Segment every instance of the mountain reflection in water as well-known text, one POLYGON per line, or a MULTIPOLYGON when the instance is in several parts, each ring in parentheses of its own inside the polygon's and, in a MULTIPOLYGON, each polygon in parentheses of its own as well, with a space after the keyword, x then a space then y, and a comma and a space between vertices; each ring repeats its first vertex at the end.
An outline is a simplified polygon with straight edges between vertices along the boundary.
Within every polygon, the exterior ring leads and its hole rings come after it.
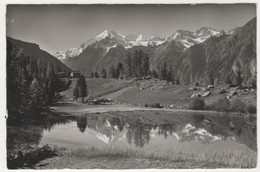
POLYGON ((195 115, 185 120, 178 123, 165 122, 160 124, 148 118, 140 117, 141 118, 121 117, 113 117, 93 115, 87 115, 85 116, 77 117, 76 120, 79 131, 83 133, 88 128, 96 131, 97 137, 107 143, 116 141, 123 137, 126 137, 127 143, 131 145, 131 144, 141 148, 148 144, 151 138, 157 136, 155 134, 163 136, 166 140, 170 135, 180 142, 188 142, 195 141, 204 144, 211 144, 218 141, 224 141, 228 139, 239 143, 244 144, 253 150, 256 150, 256 126, 248 125, 249 119, 243 117, 213 116, 206 117, 202 115, 195 115))
POLYGON ((105 147, 106 145, 125 146, 132 146, 139 148, 159 149, 165 147, 176 147, 176 149, 209 149, 219 147, 216 149, 230 148, 239 150, 241 145, 256 151, 256 117, 223 116, 209 115, 178 115, 174 114, 170 119, 163 119, 161 114, 157 117, 149 117, 149 115, 126 115, 114 114, 110 115, 96 114, 86 114, 75 117, 63 117, 54 121, 42 120, 18 124, 7 124, 7 143, 9 151, 15 145, 25 144, 45 145, 43 144, 56 145, 67 148, 92 146, 97 147, 105 147))

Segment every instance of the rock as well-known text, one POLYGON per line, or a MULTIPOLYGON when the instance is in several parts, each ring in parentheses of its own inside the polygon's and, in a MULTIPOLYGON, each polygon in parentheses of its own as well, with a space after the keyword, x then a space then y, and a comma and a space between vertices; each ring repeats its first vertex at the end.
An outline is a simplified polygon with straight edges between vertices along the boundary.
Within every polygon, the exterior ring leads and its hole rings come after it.
POLYGON ((211 93, 208 91, 206 92, 201 95, 202 97, 206 97, 210 95, 211 93))
POLYGON ((195 91, 199 89, 195 87, 194 87, 190 87, 189 90, 194 90, 195 91))
POLYGON ((232 89, 233 91, 241 89, 239 88, 241 87, 236 87, 232 89))
POLYGON ((211 89, 209 88, 214 88, 214 85, 208 85, 207 89, 208 88, 211 89))
POLYGON ((219 92, 219 94, 223 94, 227 92, 226 91, 225 89, 221 89, 219 92))
POLYGON ((211 120, 207 119, 205 119, 204 118, 203 123, 208 124, 212 123, 211 122, 211 120))
POLYGON ((232 91, 229 93, 229 97, 230 95, 231 97, 238 94, 238 92, 236 91, 232 91))
POLYGON ((197 98, 201 97, 201 93, 196 93, 192 95, 191 94, 191 98, 197 98))
POLYGON ((168 106, 171 108, 174 108, 176 106, 172 104, 168 106))

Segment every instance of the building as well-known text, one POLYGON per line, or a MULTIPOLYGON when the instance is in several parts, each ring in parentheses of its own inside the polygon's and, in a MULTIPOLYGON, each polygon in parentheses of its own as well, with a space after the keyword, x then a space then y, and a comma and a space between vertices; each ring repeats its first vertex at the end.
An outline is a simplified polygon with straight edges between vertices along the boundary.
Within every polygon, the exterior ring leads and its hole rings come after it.
POLYGON ((73 78, 77 78, 82 74, 78 71, 73 71, 72 73, 71 71, 70 77, 73 78))

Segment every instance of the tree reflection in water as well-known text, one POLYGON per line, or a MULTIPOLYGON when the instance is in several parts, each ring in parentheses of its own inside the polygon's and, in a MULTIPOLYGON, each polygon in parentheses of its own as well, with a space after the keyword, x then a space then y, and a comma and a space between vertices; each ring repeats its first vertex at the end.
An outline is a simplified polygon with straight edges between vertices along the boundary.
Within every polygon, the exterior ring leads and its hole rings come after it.
MULTIPOLYGON (((177 135, 181 138, 178 138, 180 142, 196 140, 200 141, 205 144, 210 144, 212 141, 214 136, 219 136, 224 141, 228 138, 235 138, 239 142, 246 145, 253 150, 256 150, 256 125, 253 125, 246 128, 247 123, 248 119, 239 117, 225 116, 216 116, 194 115, 190 115, 182 116, 180 119, 170 123, 165 122, 160 124, 154 123, 144 122, 145 120, 149 122, 149 119, 141 118, 121 117, 123 116, 116 117, 106 116, 96 116, 86 115, 83 117, 76 117, 77 124, 79 131, 83 133, 87 127, 91 128, 107 136, 111 140, 124 132, 125 132, 126 139, 129 144, 133 144, 137 147, 141 148, 148 144, 151 138, 151 130, 156 131, 158 135, 163 135, 166 140, 170 136, 177 135), (200 129, 206 131, 213 136, 206 135, 202 139, 197 139, 202 137, 196 133, 192 133, 193 130, 195 131, 200 129), (186 134, 182 132, 187 124, 191 124, 194 129, 187 133, 186 134), (236 127, 234 128, 230 127, 230 122, 232 121, 236 127)), ((251 122, 254 123, 254 119, 250 119, 251 122)))

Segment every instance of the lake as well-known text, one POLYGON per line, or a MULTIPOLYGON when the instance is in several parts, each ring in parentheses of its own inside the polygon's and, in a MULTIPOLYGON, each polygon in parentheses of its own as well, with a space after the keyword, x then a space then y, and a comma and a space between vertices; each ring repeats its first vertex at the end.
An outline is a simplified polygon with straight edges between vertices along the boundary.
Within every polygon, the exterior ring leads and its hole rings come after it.
POLYGON ((157 153, 165 151, 201 154, 219 152, 257 152, 256 133, 256 117, 242 117, 238 115, 216 115, 186 114, 182 114, 170 112, 150 112, 136 111, 134 112, 117 112, 89 114, 83 114, 79 116, 63 117, 52 120, 39 120, 13 126, 9 124, 8 129, 8 145, 10 150, 13 146, 26 143, 41 146, 45 145, 61 147, 69 151, 72 150, 92 148, 93 147, 101 150, 109 148, 119 148, 157 153))

